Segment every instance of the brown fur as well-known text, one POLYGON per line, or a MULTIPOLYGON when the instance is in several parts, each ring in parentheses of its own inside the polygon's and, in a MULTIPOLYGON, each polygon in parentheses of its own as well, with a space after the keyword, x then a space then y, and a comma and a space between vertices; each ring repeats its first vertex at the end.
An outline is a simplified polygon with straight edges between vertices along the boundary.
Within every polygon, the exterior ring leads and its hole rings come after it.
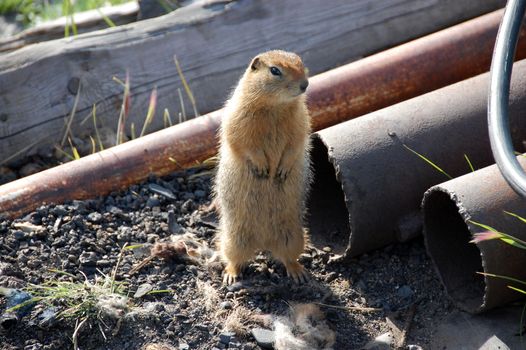
POLYGON ((299 85, 307 83, 307 72, 300 58, 295 54, 282 51, 269 51, 254 58, 239 82, 230 100, 227 102, 221 128, 220 158, 215 186, 215 194, 220 211, 219 251, 226 264, 224 282, 231 283, 236 280, 242 267, 258 251, 270 251, 275 258, 283 262, 289 275, 296 281, 304 281, 306 276, 302 266, 297 260, 304 249, 303 204, 310 177, 308 156, 310 125, 310 120, 303 92, 299 85), (281 76, 272 75, 269 69, 274 66, 281 70, 281 76))

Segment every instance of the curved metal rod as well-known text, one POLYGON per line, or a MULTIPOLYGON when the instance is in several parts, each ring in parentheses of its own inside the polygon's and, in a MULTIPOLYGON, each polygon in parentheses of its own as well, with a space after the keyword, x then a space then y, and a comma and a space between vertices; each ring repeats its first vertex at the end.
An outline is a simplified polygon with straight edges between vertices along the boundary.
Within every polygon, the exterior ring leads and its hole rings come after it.
POLYGON ((526 197, 526 174, 516 159, 512 143, 509 122, 508 108, 511 76, 518 36, 525 10, 526 0, 508 0, 504 14, 498 33, 493 55, 491 67, 490 88, 488 102, 488 126, 492 152, 499 169, 510 186, 521 196, 526 197))

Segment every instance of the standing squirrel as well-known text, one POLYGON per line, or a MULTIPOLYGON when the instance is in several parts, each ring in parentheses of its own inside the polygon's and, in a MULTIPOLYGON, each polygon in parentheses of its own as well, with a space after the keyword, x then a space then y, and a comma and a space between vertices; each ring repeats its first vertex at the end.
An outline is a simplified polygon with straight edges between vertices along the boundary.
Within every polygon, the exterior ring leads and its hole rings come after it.
POLYGON ((311 176, 308 154, 309 149, 310 119, 304 94, 308 85, 307 71, 298 55, 288 52, 276 50, 263 53, 253 58, 226 105, 221 127, 219 161, 214 190, 220 214, 219 236, 218 241, 220 254, 226 263, 223 280, 227 285, 235 282, 243 266, 259 251, 270 251, 275 258, 283 263, 289 276, 296 282, 305 282, 308 277, 303 267, 297 260, 304 250, 305 242, 303 224, 304 203, 311 176))

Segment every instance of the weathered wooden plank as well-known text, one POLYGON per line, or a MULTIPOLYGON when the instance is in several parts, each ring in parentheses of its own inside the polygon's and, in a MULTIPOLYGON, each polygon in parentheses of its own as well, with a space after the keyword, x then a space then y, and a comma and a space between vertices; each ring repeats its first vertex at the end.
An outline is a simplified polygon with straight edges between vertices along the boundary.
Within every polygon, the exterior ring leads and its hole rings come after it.
MULTIPOLYGON (((324 0, 242 0, 216 1, 200 1, 158 18, 63 39, 28 46, 14 52, 0 56, 0 157, 4 158, 37 141, 43 144, 53 143, 62 136, 65 119, 74 105, 76 80, 82 85, 74 127, 76 133, 88 128, 79 126, 79 121, 89 113, 93 104, 97 104, 98 117, 105 126, 116 126, 119 113, 122 87, 112 80, 113 75, 123 79, 127 70, 131 79, 131 113, 127 125, 133 122, 140 127, 147 111, 149 94, 155 85, 158 89, 158 107, 152 130, 162 127, 162 109, 168 108, 173 116, 179 112, 178 88, 183 89, 173 61, 173 54, 177 55, 198 103, 198 108, 201 113, 216 109, 222 104, 251 57, 259 52, 273 48, 280 48, 297 52, 302 55, 311 72, 315 74, 401 42, 408 40, 503 6, 504 0, 488 0, 481 2, 466 0, 335 0, 328 2, 324 0)), ((192 111, 187 100, 186 111, 192 111)))

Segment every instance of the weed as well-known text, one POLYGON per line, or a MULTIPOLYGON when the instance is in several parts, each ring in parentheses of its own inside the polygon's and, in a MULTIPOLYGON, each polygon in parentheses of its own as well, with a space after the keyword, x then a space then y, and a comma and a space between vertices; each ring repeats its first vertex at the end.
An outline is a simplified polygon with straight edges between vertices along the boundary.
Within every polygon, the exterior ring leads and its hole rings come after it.
POLYGON ((433 162, 427 158, 423 155, 412 149, 406 145, 402 143, 403 147, 404 147, 411 152, 416 155, 434 168, 444 175, 449 179, 452 179, 452 177, 441 168, 433 162))
POLYGON ((127 71, 126 74, 125 83, 115 77, 113 79, 122 85, 124 89, 123 96, 120 113, 118 120, 116 140, 115 145, 118 145, 124 142, 125 126, 125 122, 128 117, 131 103, 130 90, 130 85, 129 74, 127 71))
POLYGON ((186 93, 187 93, 189 99, 190 99, 194 112, 194 117, 198 117, 199 115, 198 110, 197 112, 196 102, 193 94, 187 82, 186 78, 185 78, 176 55, 174 55, 174 59, 175 65, 186 93))
POLYGON ((145 133, 148 126, 152 121, 155 114, 156 107, 157 103, 157 89, 155 86, 150 96, 149 106, 148 108, 147 115, 143 124, 143 127, 141 131, 140 137, 144 136, 145 133))
MULTIPOLYGON (((526 242, 516 237, 499 231, 490 226, 469 220, 471 223, 486 230, 486 231, 479 233, 475 233, 472 240, 469 242, 478 244, 485 241, 497 239, 505 243, 520 249, 526 250, 526 242)), ((508 281, 517 283, 517 284, 526 286, 526 282, 513 277, 484 272, 476 272, 479 274, 489 277, 502 279, 508 281)), ((521 344, 523 343, 522 334, 523 334, 524 316, 526 308, 526 304, 521 314, 520 325, 520 329, 519 333, 521 337, 521 344)), ((517 219, 526 224, 526 219, 514 213, 504 211, 504 213, 517 219)), ((521 294, 526 294, 526 288, 519 288, 508 284, 507 287, 521 294)))

